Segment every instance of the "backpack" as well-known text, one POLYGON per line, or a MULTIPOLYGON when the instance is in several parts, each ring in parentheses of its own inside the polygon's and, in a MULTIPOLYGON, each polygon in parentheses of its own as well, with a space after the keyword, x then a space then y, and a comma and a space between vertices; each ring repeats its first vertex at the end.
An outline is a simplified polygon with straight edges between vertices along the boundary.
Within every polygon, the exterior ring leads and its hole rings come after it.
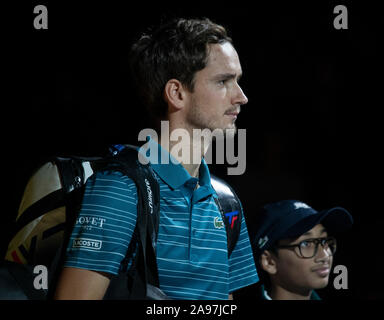
MULTIPOLYGON (((22 198, 5 259, 0 268, 0 280, 1 284, 5 281, 8 285, 17 282, 14 290, 5 290, 0 284, 0 299, 19 294, 19 299, 32 299, 51 298, 59 275, 58 270, 64 261, 66 248, 80 207, 86 181, 96 171, 119 171, 133 180, 137 188, 138 204, 136 227, 118 275, 112 278, 104 299, 169 299, 159 288, 155 250, 159 223, 160 192, 158 183, 150 164, 145 165, 138 162, 138 148, 130 145, 115 145, 110 148, 109 154, 105 157, 55 157, 37 169, 28 181, 22 198), (31 284, 36 276, 32 271, 35 265, 42 265, 48 267, 48 289, 44 287, 38 296, 31 284), (133 261, 128 271, 128 261, 133 261), (23 292, 19 292, 21 287, 23 292)), ((220 210, 227 234, 228 255, 230 256, 235 246, 240 232, 242 213, 240 202, 232 188, 222 180, 211 174, 211 183, 218 196, 215 200, 220 210)))

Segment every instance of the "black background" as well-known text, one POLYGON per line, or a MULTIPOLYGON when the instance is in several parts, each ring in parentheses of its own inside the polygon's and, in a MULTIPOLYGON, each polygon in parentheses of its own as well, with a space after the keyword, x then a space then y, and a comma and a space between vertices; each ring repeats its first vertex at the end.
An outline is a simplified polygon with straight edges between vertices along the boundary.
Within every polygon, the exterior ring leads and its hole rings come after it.
POLYGON ((3 10, 3 68, 2 122, 1 131, 3 154, 3 202, 7 212, 3 212, 2 227, 15 215, 25 183, 34 168, 51 155, 64 154, 96 155, 112 143, 136 143, 139 130, 147 126, 145 111, 138 103, 127 74, 126 59, 130 44, 144 28, 168 17, 206 17, 228 28, 240 57, 243 70, 242 87, 249 100, 238 119, 238 127, 247 129, 247 171, 241 176, 226 176, 226 165, 211 166, 211 171, 231 182, 242 200, 248 224, 252 224, 254 210, 264 202, 285 199, 300 199, 319 210, 341 205, 349 210, 355 219, 353 229, 339 238, 339 248, 334 262, 348 267, 348 290, 335 290, 331 279, 329 287, 318 292, 325 299, 376 299, 384 297, 381 267, 383 218, 381 169, 379 165, 381 122, 380 114, 382 83, 382 52, 378 42, 382 40, 380 9, 371 3, 319 1, 319 4, 274 2, 263 4, 238 1, 228 2, 132 2, 126 3, 109 1, 84 3, 65 1, 39 1, 10 6, 3 10), (48 9, 48 30, 37 30, 33 28, 34 6, 44 3, 48 9), (348 7, 348 30, 335 30, 333 9, 339 3, 348 7))

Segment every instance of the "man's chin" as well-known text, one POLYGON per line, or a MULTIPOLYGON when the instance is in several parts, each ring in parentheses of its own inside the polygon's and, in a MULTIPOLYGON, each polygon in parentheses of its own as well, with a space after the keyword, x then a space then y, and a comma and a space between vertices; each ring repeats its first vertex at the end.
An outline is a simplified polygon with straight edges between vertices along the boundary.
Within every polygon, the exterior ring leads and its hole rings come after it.
POLYGON ((237 131, 237 128, 235 124, 232 124, 225 127, 208 128, 211 131, 213 139, 214 138, 218 138, 222 136, 224 138, 232 138, 236 135, 237 131))
POLYGON ((224 129, 225 135, 227 138, 234 137, 237 132, 237 128, 235 124, 232 125, 228 127, 229 128, 224 129))

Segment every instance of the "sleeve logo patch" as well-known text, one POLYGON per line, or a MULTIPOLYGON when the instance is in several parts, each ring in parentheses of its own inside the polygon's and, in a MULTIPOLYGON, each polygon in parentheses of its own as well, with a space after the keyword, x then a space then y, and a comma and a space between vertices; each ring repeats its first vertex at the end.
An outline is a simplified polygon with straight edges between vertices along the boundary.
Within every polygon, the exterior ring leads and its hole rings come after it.
POLYGON ((83 248, 93 250, 100 250, 102 246, 102 242, 101 240, 97 240, 85 238, 75 238, 73 241, 73 243, 72 247, 75 248, 83 248))

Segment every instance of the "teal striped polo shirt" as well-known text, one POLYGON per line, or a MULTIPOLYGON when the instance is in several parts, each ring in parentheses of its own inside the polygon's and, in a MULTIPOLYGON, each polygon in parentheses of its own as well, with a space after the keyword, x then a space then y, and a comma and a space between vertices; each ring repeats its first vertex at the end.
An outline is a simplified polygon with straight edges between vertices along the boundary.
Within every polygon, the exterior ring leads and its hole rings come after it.
MULTIPOLYGON (((228 260, 226 233, 220 212, 214 200, 217 196, 211 185, 208 167, 203 158, 199 171, 199 179, 191 177, 181 164, 172 159, 168 164, 159 164, 151 163, 160 186, 160 217, 158 239, 156 251, 159 275, 160 288, 172 299, 199 299, 204 300, 217 299, 227 299, 229 293, 258 281, 244 217, 241 223, 241 232, 235 248, 228 260)), ((98 172, 87 181, 82 206, 76 221, 67 250, 65 266, 117 274, 122 260, 124 258, 135 227, 137 212, 137 192, 133 181, 118 172, 98 172)), ((149 143, 156 144, 160 154, 173 157, 153 140, 149 143)))

